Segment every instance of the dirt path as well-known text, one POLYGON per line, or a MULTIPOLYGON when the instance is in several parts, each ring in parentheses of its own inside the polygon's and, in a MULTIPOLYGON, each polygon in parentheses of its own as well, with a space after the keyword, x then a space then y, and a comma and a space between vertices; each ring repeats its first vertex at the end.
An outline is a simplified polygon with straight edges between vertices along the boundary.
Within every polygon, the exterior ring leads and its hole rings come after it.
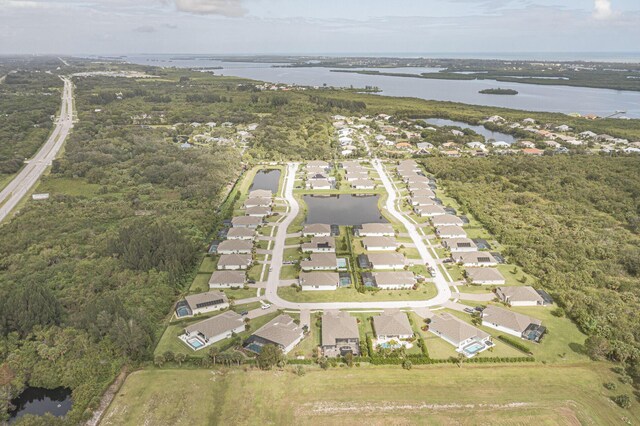
POLYGON ((94 411, 93 415, 85 424, 85 426, 97 426, 102 418, 104 414, 124 382, 129 373, 126 368, 124 368, 109 387, 103 396, 100 403, 99 407, 94 411))

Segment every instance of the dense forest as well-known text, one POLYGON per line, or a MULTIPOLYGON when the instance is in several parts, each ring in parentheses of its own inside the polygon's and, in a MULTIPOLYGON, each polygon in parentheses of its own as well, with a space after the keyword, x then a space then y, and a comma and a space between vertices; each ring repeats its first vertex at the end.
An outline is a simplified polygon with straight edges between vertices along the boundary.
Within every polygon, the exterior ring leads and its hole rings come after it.
POLYGON ((439 158, 426 161, 426 167, 466 209, 474 214, 507 248, 504 253, 528 272, 539 277, 542 286, 552 294, 569 317, 573 319, 584 332, 594 337, 587 340, 587 349, 591 355, 628 363, 636 379, 640 379, 636 365, 640 362, 640 227, 640 160, 636 157, 563 156, 535 159, 526 158, 450 159, 439 158))
POLYGON ((22 167, 24 159, 31 157, 45 140, 51 129, 53 124, 52 116, 56 114, 60 104, 60 93, 63 85, 62 80, 55 75, 45 73, 38 70, 24 70, 6 74, 4 81, 0 86, 0 175, 16 173, 22 167))
MULTIPOLYGON (((77 92, 80 119, 66 145, 64 155, 54 163, 51 175, 45 178, 38 189, 51 193, 51 200, 39 203, 30 203, 12 220, 0 228, 0 390, 0 422, 5 418, 8 401, 27 384, 51 388, 63 386, 73 389, 74 407, 64 421, 75 425, 95 407, 102 392, 124 364, 148 359, 160 331, 159 325, 185 284, 189 282, 204 244, 221 219, 216 212, 229 184, 240 172, 239 153, 231 148, 184 150, 167 140, 162 130, 117 123, 93 111, 99 107, 108 111, 109 105, 95 96, 96 87, 120 86, 119 91, 135 85, 135 81, 99 79, 77 81, 77 92)), ((131 96, 141 111, 152 112, 156 104, 131 96)), ((41 424, 50 424, 54 419, 40 419, 41 424)))

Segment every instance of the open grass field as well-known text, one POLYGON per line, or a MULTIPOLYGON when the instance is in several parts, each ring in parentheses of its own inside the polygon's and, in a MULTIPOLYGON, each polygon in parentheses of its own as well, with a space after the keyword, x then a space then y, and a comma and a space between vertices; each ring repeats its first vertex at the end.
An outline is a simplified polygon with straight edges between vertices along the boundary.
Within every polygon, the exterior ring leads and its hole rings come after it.
POLYGON ((346 288, 342 288, 332 291, 297 291, 290 287, 282 287, 278 289, 278 293, 283 299, 295 302, 341 302, 348 301, 359 302, 382 301, 415 300, 426 300, 434 297, 437 293, 436 289, 433 283, 426 282, 421 284, 417 290, 392 290, 368 291, 364 293, 359 293, 352 287, 346 288))
POLYGON ((630 387, 620 384, 613 393, 602 386, 603 382, 616 381, 607 364, 591 363, 578 363, 570 365, 465 365, 461 368, 451 365, 415 366, 409 372, 397 366, 336 368, 325 371, 308 367, 304 376, 296 376, 290 366, 281 371, 231 370, 148 369, 132 373, 118 393, 102 420, 102 425, 207 425, 226 424, 241 425, 264 424, 287 425, 342 425, 366 418, 368 424, 380 425, 384 424, 547 425, 592 425, 635 424, 640 418, 638 403, 634 402, 630 410, 624 410, 611 403, 610 396, 630 392, 630 387))

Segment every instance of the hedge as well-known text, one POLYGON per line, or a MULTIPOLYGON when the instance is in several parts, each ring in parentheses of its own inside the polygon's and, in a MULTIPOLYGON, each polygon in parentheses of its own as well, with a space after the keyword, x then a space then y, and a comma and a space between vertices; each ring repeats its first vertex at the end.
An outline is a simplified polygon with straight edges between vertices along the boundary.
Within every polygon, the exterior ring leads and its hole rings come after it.
POLYGON ((521 342, 514 339, 510 337, 504 335, 500 335, 499 334, 498 339, 511 346, 527 354, 531 355, 532 353, 528 347, 521 342))

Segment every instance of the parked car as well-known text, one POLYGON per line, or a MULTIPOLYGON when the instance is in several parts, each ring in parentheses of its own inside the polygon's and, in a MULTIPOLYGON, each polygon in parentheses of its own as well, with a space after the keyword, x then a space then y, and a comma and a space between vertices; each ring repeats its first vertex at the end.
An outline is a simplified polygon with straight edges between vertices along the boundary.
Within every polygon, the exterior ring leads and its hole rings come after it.
POLYGON ((262 305, 261 308, 261 309, 265 310, 270 308, 271 306, 271 304, 266 303, 262 305))
POLYGON ((248 315, 248 311, 243 311, 239 314, 242 316, 244 316, 248 315))
POLYGON ((470 308, 464 308, 464 312, 471 314, 472 314, 476 311, 474 309, 470 308))

